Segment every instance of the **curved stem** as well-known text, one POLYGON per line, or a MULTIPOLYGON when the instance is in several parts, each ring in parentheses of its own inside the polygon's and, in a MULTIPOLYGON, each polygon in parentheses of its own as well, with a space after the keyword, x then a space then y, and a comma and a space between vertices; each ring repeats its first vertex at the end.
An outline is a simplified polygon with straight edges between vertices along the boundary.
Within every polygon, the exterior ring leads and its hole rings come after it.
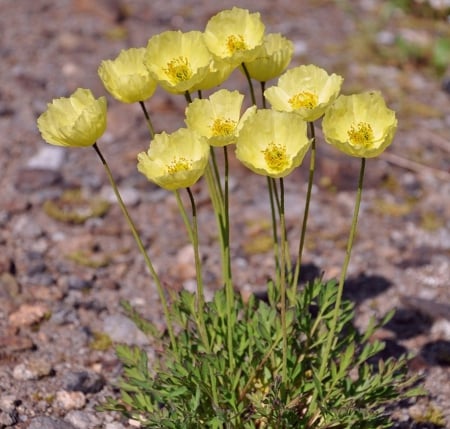
POLYGON ((233 311, 234 293, 232 281, 231 259, 230 240, 229 202, 229 167, 227 146, 224 146, 224 190, 223 199, 224 205, 223 222, 223 235, 224 253, 223 268, 225 285, 227 317, 228 323, 227 338, 227 342, 229 357, 230 370, 233 371, 235 366, 233 348, 233 338, 234 322, 233 311))
POLYGON ((252 103, 252 104, 256 106, 256 100, 253 86, 250 75, 246 66, 245 63, 242 63, 241 65, 247 80, 249 85, 250 92, 252 103))
POLYGON ((185 91, 184 95, 187 102, 189 105, 192 101, 192 98, 190 93, 188 92, 190 91, 185 91))
POLYGON ((280 265, 281 269, 280 276, 280 303, 281 319, 283 339, 282 350, 282 378, 283 382, 287 383, 287 357, 288 339, 287 326, 286 303, 286 260, 287 256, 286 251, 287 244, 286 229, 284 205, 284 183, 282 178, 280 178, 280 228, 281 232, 280 255, 280 265))
POLYGON ((197 291, 196 295, 197 311, 196 317, 200 335, 207 350, 209 351, 209 341, 207 335, 204 319, 204 306, 205 302, 204 295, 204 291, 198 238, 198 227, 196 206, 194 197, 190 188, 186 188, 192 208, 192 223, 191 225, 178 189, 174 192, 180 212, 184 222, 191 242, 194 250, 194 254, 196 273, 197 291))
POLYGON ((342 269, 338 286, 334 311, 330 326, 330 330, 327 335, 327 340, 319 372, 319 380, 322 380, 326 368, 329 364, 328 360, 332 346, 332 344, 335 339, 335 334, 340 313, 344 284, 350 260, 354 239, 356 234, 358 218, 362 194, 366 158, 362 158, 359 176, 358 185, 352 222, 346 249, 346 253, 342 269))
MULTIPOLYGON (((210 161, 213 173, 214 173, 214 179, 216 183, 216 188, 220 198, 223 202, 224 198, 224 197, 221 184, 221 180, 217 162, 215 151, 213 146, 210 146, 210 161)), ((225 180, 228 180, 226 176, 225 180)), ((226 153, 225 151, 225 155, 227 155, 226 153)), ((225 145, 224 148, 226 147, 225 145)))
MULTIPOLYGON (((269 197, 271 212, 272 234, 275 269, 277 281, 279 280, 280 266, 280 259, 278 241, 278 233, 276 213, 275 206, 275 193, 274 189, 276 186, 275 180, 267 175, 267 185, 269 193, 269 197)), ((279 207, 279 205, 276 206, 279 207)))
POLYGON ((136 227, 123 201, 111 171, 96 142, 93 147, 100 159, 105 170, 107 176, 112 187, 119 205, 131 230, 133 236, 149 270, 156 285, 160 301, 162 306, 173 351, 177 354, 177 345, 174 334, 170 315, 167 302, 161 282, 144 246, 136 227))
POLYGON ((149 114, 147 110, 143 101, 139 101, 139 103, 143 111, 149 131, 150 131, 151 139, 153 139, 155 134, 153 125, 149 114))
POLYGON ((266 86, 266 82, 260 82, 261 89, 262 105, 264 109, 267 107, 266 104, 266 100, 264 96, 265 86, 266 86))
POLYGON ((303 251, 305 240, 307 223, 313 183, 315 168, 316 147, 315 138, 315 130, 313 122, 308 122, 309 137, 311 138, 311 145, 310 162, 309 173, 306 197, 301 231, 300 240, 296 263, 295 264, 295 270, 294 275, 292 279, 291 286, 291 291, 293 297, 296 292, 302 263, 302 259, 303 251))

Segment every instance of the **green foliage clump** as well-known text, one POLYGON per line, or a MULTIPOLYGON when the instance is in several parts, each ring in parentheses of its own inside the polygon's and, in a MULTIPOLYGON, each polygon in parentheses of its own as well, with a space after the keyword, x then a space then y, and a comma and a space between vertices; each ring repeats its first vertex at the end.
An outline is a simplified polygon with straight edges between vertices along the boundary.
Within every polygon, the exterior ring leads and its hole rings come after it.
MULTIPOLYGON (((351 323, 354 315, 353 304, 347 301, 342 303, 340 315, 325 374, 320 378, 319 370, 336 300, 336 283, 317 281, 308 285, 298 294, 287 314, 288 348, 286 381, 282 380, 282 332, 275 290, 270 286, 268 302, 252 298, 246 304, 239 296, 235 297, 232 317, 234 322, 232 363, 226 350, 227 334, 226 296, 223 291, 216 292, 212 302, 207 303, 204 312, 209 348, 205 347, 195 320, 195 296, 183 291, 170 309, 180 330, 177 337, 178 351, 172 350, 166 337, 166 349, 155 362, 149 363, 146 352, 139 348, 123 345, 117 346, 117 354, 124 367, 123 377, 119 385, 121 396, 119 400, 111 398, 103 405, 104 409, 119 411, 128 417, 139 420, 143 428, 274 428, 377 428, 390 427, 387 406, 403 398, 418 394, 420 390, 413 388, 416 379, 406 377, 406 358, 376 361, 376 356, 384 347, 383 343, 369 340, 374 331, 389 320, 391 313, 380 323, 372 322, 363 334, 359 333, 351 323)), ((139 324, 144 327, 148 325, 146 321, 139 324)))

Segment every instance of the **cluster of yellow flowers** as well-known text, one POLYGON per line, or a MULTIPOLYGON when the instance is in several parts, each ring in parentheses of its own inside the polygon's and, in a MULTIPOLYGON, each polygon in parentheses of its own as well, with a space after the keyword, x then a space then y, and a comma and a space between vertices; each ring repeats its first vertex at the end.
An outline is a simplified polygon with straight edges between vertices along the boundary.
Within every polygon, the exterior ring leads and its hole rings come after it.
MULTIPOLYGON (((113 60, 106 60, 101 63, 98 73, 107 91, 115 98, 125 103, 142 102, 151 97, 158 85, 170 93, 187 95, 211 89, 222 84, 235 69, 239 68, 251 78, 264 83, 279 76, 278 84, 265 90, 264 97, 271 105, 272 109, 251 107, 241 115, 244 96, 237 91, 219 90, 206 99, 198 97, 186 107, 186 127, 171 134, 164 133, 153 135, 149 150, 138 155, 138 169, 148 178, 164 188, 172 190, 191 186, 201 177, 207 165, 211 146, 236 145, 236 157, 254 172, 275 178, 284 177, 301 163, 311 143, 307 130, 307 123, 323 117, 322 130, 326 141, 351 156, 366 158, 378 156, 391 142, 397 126, 396 114, 387 107, 380 92, 368 92, 347 96, 339 95, 343 78, 313 65, 305 65, 286 70, 293 54, 293 43, 279 34, 265 34, 265 27, 258 13, 235 7, 220 12, 209 20, 204 31, 167 31, 150 38, 146 48, 133 48, 123 51, 113 60)), ((36 122, 44 140, 55 145, 76 147, 93 145, 106 129, 106 97, 95 99, 90 90, 79 88, 68 98, 55 99, 36 122)))

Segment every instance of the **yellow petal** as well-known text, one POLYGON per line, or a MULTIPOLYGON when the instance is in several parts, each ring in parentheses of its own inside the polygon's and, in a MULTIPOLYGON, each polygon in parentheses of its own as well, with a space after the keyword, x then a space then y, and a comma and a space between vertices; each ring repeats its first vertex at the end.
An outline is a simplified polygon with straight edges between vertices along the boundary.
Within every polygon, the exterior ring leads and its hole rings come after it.
POLYGON ((72 147, 84 147, 93 145, 99 139, 106 129, 106 115, 107 105, 105 96, 95 99, 90 90, 79 88, 70 97, 55 99, 48 105, 47 110, 40 115, 37 121, 37 125, 43 139, 47 142, 54 145, 72 147))
POLYGON ((365 92, 348 96, 340 95, 326 113, 322 122, 322 128, 326 141, 348 155, 367 158, 375 157, 382 153, 392 142, 397 126, 396 113, 387 107, 381 93, 377 92, 365 92))
POLYGON ((171 134, 163 133, 155 135, 151 143, 148 151, 138 154, 138 171, 145 175, 149 180, 168 190, 174 190, 189 187, 196 183, 203 174, 209 159, 209 146, 205 138, 193 131, 185 128, 182 128, 171 134))

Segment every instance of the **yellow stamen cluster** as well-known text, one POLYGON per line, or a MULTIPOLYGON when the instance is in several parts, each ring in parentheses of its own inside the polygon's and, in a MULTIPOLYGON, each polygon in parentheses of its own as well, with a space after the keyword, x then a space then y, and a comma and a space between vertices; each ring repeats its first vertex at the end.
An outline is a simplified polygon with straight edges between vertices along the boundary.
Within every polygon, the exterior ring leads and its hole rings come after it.
POLYGON ((182 56, 175 58, 168 63, 166 68, 163 69, 166 74, 171 81, 175 83, 183 82, 188 80, 192 77, 193 73, 191 67, 187 58, 182 56))
POLYGON ((318 98, 316 94, 307 91, 303 91, 298 93, 291 97, 288 101, 293 109, 299 109, 301 108, 312 109, 317 106, 318 102, 318 98))
POLYGON ((374 137, 372 128, 369 123, 363 122, 359 122, 356 126, 352 125, 350 129, 347 133, 351 144, 358 147, 366 147, 370 146, 373 141, 374 137))
POLYGON ((237 51, 241 51, 247 49, 247 46, 242 35, 230 35, 227 39, 227 40, 226 44, 228 49, 231 54, 237 51))
POLYGON ((167 168, 168 174, 172 175, 179 172, 184 171, 190 170, 192 166, 192 162, 184 157, 180 157, 178 158, 174 158, 167 168))
POLYGON ((235 130, 236 126, 236 122, 230 119, 227 119, 217 118, 212 125, 211 128, 214 137, 215 136, 227 136, 232 135, 235 130))
POLYGON ((268 145, 266 149, 262 152, 264 155, 265 160, 269 168, 275 171, 281 171, 285 169, 289 164, 289 160, 286 153, 286 146, 278 144, 272 142, 268 145))

